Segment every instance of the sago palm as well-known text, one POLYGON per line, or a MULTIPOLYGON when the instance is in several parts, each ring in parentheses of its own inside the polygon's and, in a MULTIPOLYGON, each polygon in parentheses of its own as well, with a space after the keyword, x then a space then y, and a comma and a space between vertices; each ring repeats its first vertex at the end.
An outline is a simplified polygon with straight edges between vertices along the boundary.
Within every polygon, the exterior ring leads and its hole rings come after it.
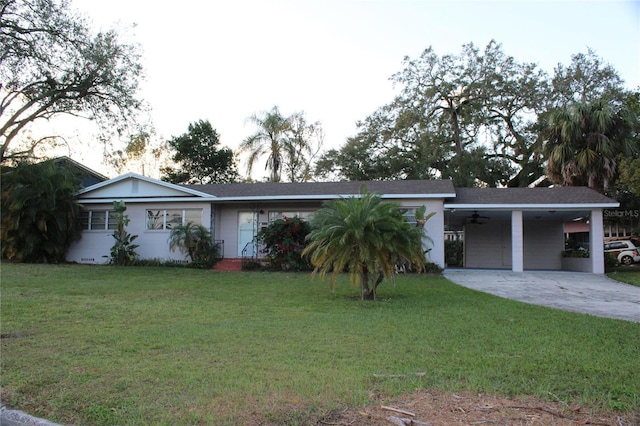
POLYGON ((210 232, 206 227, 192 222, 186 222, 186 223, 173 226, 171 232, 169 239, 169 244, 171 251, 178 249, 187 255, 196 266, 201 267, 208 267, 212 266, 217 255, 217 247, 214 243, 210 232))
POLYGON ((337 275, 346 270, 349 275, 351 284, 360 286, 362 299, 375 299, 377 288, 384 278, 390 278, 394 272, 396 262, 401 259, 411 262, 420 270, 424 265, 425 259, 422 247, 423 229, 408 223, 398 203, 384 202, 380 195, 368 193, 364 186, 359 197, 343 198, 325 203, 324 207, 316 212, 312 220, 313 229, 309 236, 310 243, 304 251, 303 255, 309 255, 316 274, 323 278, 327 273, 331 273, 331 285, 333 289, 337 275))

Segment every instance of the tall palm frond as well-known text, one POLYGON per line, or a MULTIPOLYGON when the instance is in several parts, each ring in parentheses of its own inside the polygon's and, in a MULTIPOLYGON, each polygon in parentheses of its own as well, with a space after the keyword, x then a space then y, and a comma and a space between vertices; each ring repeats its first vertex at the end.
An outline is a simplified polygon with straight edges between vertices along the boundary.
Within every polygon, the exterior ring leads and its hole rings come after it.
POLYGON ((266 154, 268 154, 266 169, 270 171, 270 181, 279 183, 280 179, 282 166, 282 154, 281 152, 287 132, 290 126, 289 120, 281 114, 275 105, 271 110, 260 115, 254 114, 247 119, 258 127, 257 132, 244 140, 240 145, 240 152, 246 152, 250 155, 247 160, 247 171, 250 176, 255 162, 266 154))
POLYGON ((637 118, 630 114, 624 109, 616 110, 604 101, 598 101, 590 104, 579 103, 566 110, 559 110, 552 114, 544 134, 545 140, 545 152, 547 156, 547 174, 551 180, 562 185, 576 186, 586 185, 603 193, 616 174, 617 158, 620 154, 629 155, 634 149, 631 131, 637 118))

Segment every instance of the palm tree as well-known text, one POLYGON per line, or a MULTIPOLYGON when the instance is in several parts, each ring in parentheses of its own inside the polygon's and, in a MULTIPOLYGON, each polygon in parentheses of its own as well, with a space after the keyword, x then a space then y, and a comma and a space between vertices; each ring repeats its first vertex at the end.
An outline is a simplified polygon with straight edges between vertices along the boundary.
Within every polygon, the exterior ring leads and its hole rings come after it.
POLYGON ((210 231, 206 227, 190 222, 173 226, 171 232, 169 239, 169 243, 171 251, 178 249, 187 255, 196 267, 207 268, 212 267, 218 254, 218 248, 213 241, 210 231))
POLYGON ((282 115, 275 105, 271 110, 260 115, 254 114, 247 119, 252 122, 258 127, 258 131, 243 141, 240 145, 240 151, 250 153, 247 162, 247 171, 250 176, 255 161, 263 155, 268 154, 266 169, 270 170, 270 182, 279 182, 281 174, 283 158, 283 147, 285 143, 287 133, 290 128, 290 120, 282 115))
POLYGON ((412 263, 420 270, 424 267, 425 259, 422 247, 423 228, 412 226, 408 223, 399 204, 382 201, 381 195, 369 193, 363 185, 360 197, 343 198, 325 203, 324 207, 316 212, 312 220, 313 229, 309 235, 310 243, 304 251, 302 255, 310 255, 310 260, 314 268, 314 274, 319 273, 322 279, 327 272, 331 272, 331 285, 333 289, 337 275, 343 271, 348 270, 351 284, 360 286, 362 299, 375 299, 377 288, 384 278, 390 278, 394 272, 396 263, 400 258, 412 263))
POLYGON ((543 135, 545 139, 545 152, 547 159, 547 174, 551 180, 565 186, 577 186, 584 185, 603 193, 616 174, 618 155, 630 155, 635 149, 631 135, 634 123, 637 119, 625 108, 615 111, 611 105, 603 101, 597 101, 590 104, 578 103, 566 110, 558 110, 551 114, 548 125, 543 135))

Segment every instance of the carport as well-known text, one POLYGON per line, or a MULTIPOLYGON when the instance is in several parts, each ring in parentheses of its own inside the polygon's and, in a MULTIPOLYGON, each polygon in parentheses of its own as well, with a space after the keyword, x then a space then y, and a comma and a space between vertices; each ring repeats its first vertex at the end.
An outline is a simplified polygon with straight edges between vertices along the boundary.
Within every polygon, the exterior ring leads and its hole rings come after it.
POLYGON ((586 187, 556 187, 552 188, 456 188, 456 198, 445 200, 445 230, 462 232, 464 236, 464 268, 505 269, 517 272, 528 270, 572 270, 604 274, 603 229, 603 209, 618 207, 618 202, 586 187), (564 224, 576 220, 588 220, 590 232, 590 255, 588 259, 575 259, 572 263, 562 257, 565 246, 564 235, 564 224))

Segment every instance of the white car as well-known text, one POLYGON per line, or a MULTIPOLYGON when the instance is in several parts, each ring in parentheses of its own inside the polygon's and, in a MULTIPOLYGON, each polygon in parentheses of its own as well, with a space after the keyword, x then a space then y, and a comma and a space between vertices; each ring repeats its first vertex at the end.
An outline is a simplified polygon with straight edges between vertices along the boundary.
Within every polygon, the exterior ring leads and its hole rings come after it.
POLYGON ((640 262, 640 251, 631 241, 627 240, 620 240, 616 241, 611 241, 604 244, 604 249, 605 253, 611 253, 615 255, 619 263, 624 265, 628 265, 640 262))

